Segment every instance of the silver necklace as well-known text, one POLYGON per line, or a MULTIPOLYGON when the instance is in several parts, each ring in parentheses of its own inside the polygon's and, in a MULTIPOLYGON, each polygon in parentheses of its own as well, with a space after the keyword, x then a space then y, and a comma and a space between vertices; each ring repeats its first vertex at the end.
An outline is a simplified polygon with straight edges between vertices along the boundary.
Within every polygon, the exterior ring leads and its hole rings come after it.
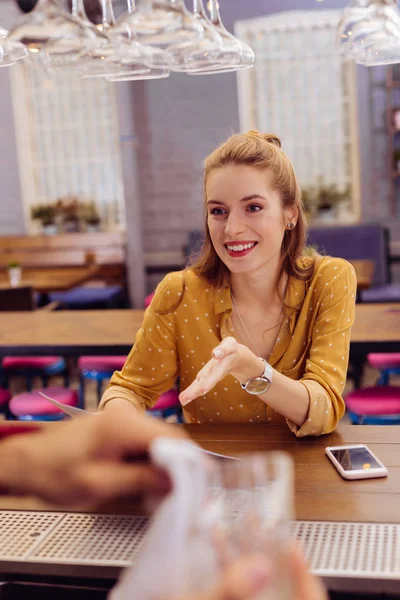
MULTIPOLYGON (((259 353, 247 328, 242 318, 238 309, 232 293, 231 294, 232 303, 234 307, 240 322, 242 326, 251 345, 258 355, 260 357, 262 357, 262 353, 259 353)), ((268 360, 271 354, 277 340, 279 334, 280 328, 279 327, 282 323, 281 317, 283 312, 283 304, 282 306, 278 323, 273 327, 267 330, 268 331, 277 327, 278 327, 276 335, 269 349, 268 354, 266 358, 268 360)))

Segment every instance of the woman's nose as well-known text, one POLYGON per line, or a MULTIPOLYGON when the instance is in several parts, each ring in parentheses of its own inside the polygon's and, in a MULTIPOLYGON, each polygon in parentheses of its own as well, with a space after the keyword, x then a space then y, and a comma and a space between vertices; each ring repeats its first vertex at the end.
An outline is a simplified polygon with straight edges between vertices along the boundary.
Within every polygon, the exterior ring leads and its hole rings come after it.
POLYGON ((225 228, 225 235, 233 241, 238 234, 242 233, 245 228, 245 226, 240 216, 233 212, 231 212, 228 217, 225 228))

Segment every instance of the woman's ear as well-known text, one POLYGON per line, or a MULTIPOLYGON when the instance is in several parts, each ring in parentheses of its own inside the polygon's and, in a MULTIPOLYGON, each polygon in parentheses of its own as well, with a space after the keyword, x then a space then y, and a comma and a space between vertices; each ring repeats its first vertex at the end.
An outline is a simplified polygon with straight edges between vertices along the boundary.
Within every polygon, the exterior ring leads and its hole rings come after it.
POLYGON ((295 225, 297 224, 298 216, 298 207, 296 206, 292 206, 285 209, 285 221, 286 225, 290 222, 294 224, 295 225))

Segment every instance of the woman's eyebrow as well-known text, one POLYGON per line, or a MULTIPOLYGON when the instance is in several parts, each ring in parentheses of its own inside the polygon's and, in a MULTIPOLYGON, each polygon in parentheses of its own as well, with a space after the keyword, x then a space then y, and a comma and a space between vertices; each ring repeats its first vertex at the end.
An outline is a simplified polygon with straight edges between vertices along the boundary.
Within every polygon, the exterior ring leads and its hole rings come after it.
MULTIPOLYGON (((265 201, 266 201, 266 197, 259 195, 261 194, 253 194, 246 196, 240 200, 240 202, 244 202, 256 199, 261 199, 265 201)), ((216 200, 209 200, 208 202, 207 200, 207 205, 216 204, 222 205, 225 203, 224 202, 216 200)))

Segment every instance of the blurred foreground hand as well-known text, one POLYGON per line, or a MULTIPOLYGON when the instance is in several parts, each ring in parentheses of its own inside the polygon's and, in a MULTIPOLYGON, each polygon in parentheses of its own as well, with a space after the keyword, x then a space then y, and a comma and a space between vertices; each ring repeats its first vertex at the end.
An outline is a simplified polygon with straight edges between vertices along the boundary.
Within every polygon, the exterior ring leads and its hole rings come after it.
POLYGON ((58 505, 73 508, 91 507, 103 502, 126 496, 156 494, 163 495, 170 490, 170 481, 165 473, 147 462, 146 457, 151 442, 158 437, 186 438, 184 432, 173 426, 133 411, 127 416, 125 411, 111 411, 81 418, 67 423, 55 424, 31 433, 12 436, 0 442, 0 490, 9 494, 33 495, 58 505))
MULTIPOLYGON (((262 590, 267 590, 272 578, 271 566, 265 557, 258 555, 240 559, 228 568, 222 577, 221 582, 213 592, 205 594, 196 594, 184 597, 179 600, 249 600, 256 599, 262 590)), ((320 580, 309 573, 308 567, 302 552, 296 545, 290 551, 290 572, 288 576, 292 578, 294 589, 292 600, 328 600, 327 594, 320 580)))

